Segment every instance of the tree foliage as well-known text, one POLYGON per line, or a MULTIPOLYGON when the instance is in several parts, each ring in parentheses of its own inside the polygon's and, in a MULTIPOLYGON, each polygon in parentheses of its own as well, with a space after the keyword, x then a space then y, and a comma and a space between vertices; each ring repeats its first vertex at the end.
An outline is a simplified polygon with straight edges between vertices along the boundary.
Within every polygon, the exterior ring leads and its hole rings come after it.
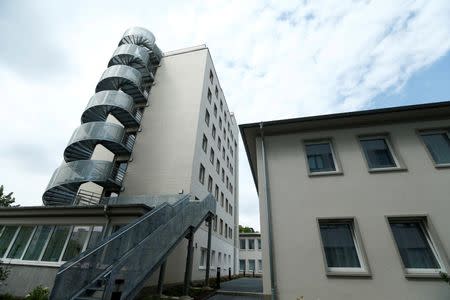
POLYGON ((246 227, 248 226, 242 227, 244 226, 239 225, 239 232, 242 233, 253 233, 256 231, 251 227, 246 227))
POLYGON ((14 202, 15 202, 15 198, 11 195, 13 195, 13 191, 8 194, 4 194, 4 186, 2 185, 0 185, 0 207, 11 207, 14 202))

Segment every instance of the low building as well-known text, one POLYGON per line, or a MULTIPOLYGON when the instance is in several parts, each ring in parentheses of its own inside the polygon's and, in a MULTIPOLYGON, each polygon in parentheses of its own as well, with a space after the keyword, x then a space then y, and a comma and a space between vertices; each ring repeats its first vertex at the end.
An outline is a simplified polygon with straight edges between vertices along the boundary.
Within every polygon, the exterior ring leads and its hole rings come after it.
POLYGON ((349 299, 450 299, 450 288, 440 277, 441 272, 448 273, 450 248, 450 141, 449 137, 450 119, 450 102, 434 103, 257 123, 239 125, 255 183, 259 194, 263 258, 263 278, 264 294, 275 299, 319 299, 324 300, 349 299))
POLYGON ((239 273, 246 275, 262 275, 262 267, 263 269, 262 260, 262 247, 261 234, 257 232, 253 233, 239 233, 239 243, 240 248, 239 253, 239 273))

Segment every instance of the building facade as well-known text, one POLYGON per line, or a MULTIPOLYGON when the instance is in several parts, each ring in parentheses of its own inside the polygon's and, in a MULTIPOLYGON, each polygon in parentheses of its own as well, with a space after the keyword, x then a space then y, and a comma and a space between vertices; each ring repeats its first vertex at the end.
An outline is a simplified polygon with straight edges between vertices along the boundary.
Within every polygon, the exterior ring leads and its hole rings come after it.
POLYGON ((450 287, 440 279, 440 272, 449 273, 450 235, 449 202, 450 158, 450 101, 420 105, 240 125, 248 157, 259 194, 263 243, 263 283, 265 296, 280 299, 449 299, 450 287))
MULTIPOLYGON (((59 267, 102 239, 123 228, 161 203, 174 203, 187 196, 193 201, 201 201, 212 195, 216 200, 215 216, 212 220, 211 269, 222 267, 237 273, 238 257, 238 142, 238 127, 233 113, 229 110, 208 48, 204 45, 163 53, 157 47, 152 33, 142 28, 132 28, 125 32, 81 118, 82 124, 75 131, 64 152, 64 162, 54 173, 43 196, 45 207, 9 208, 0 212, 5 217, 0 224, 0 254, 2 263, 8 264, 12 271, 20 269, 13 278, 20 278, 20 273, 39 272, 41 267, 48 275, 36 278, 27 285, 41 284, 51 287, 59 267), (93 219, 79 213, 66 224, 63 218, 46 218, 46 212, 57 206, 64 207, 67 216, 82 206, 85 212, 105 206, 104 214, 92 213, 93 219), (128 207, 123 216, 112 218, 106 212, 109 208, 122 211, 121 207, 128 207), (32 247, 34 256, 27 255, 32 247), (43 224, 36 226, 25 226, 25 224, 43 224)), ((192 248, 192 281, 205 278, 208 235, 208 227, 205 222, 193 233, 192 248)), ((165 260, 165 283, 179 283, 184 281, 188 240, 181 240, 165 260)), ((17 284, 9 284, 5 288, 14 294, 23 295, 28 291, 17 284)), ((155 285, 159 276, 157 271, 146 284, 155 285)))
POLYGON ((261 234, 257 232, 253 233, 239 233, 239 272, 245 275, 258 275, 258 276, 262 275, 262 270, 263 266, 262 261, 262 245, 261 234))

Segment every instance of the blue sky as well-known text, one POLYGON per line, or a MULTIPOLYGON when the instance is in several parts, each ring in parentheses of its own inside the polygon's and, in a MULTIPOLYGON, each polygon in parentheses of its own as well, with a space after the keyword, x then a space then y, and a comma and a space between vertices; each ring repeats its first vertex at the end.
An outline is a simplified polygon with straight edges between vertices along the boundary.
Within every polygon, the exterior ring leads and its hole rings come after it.
MULTIPOLYGON (((292 0, 172 1, 129 0, 125 6, 122 0, 105 0, 93 1, 21 0, 17 1, 0 1, 0 70, 2 146, 0 150, 0 184, 4 184, 7 191, 13 191, 20 205, 41 205, 41 196, 53 172, 62 162, 64 148, 73 131, 80 123, 80 117, 123 32, 132 25, 146 27, 154 33, 160 48, 167 51, 203 44, 209 47, 230 110, 234 112, 238 123, 243 123, 435 101, 450 100, 450 0, 332 0, 296 1, 292 0)), ((258 199, 243 147, 240 142, 240 223, 259 228, 258 199)))

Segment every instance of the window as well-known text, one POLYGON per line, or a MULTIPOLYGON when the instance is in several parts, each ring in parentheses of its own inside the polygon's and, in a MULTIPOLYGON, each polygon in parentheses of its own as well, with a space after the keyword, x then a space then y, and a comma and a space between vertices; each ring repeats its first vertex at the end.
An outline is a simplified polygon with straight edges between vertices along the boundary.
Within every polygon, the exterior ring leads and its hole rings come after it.
POLYGON ((393 152, 386 137, 384 136, 379 136, 377 137, 373 137, 361 138, 360 141, 362 149, 368 165, 369 169, 378 169, 393 168, 397 168, 398 165, 393 155, 393 152))
POLYGON ((205 153, 207 153, 207 149, 208 141, 206 135, 203 134, 202 144, 202 148, 205 153))
POLYGON ((228 212, 228 208, 229 204, 228 199, 226 199, 226 212, 228 212))
POLYGON ((249 266, 247 267, 249 267, 249 271, 254 271, 256 270, 255 265, 255 260, 253 259, 249 259, 248 262, 249 266))
POLYGON ((212 70, 210 70, 209 74, 209 78, 212 85, 213 84, 214 78, 214 76, 212 70))
POLYGON ((221 140, 219 136, 218 139, 218 146, 220 152, 221 144, 221 140))
POLYGON ((45 225, 43 226, 37 226, 37 227, 32 238, 27 250, 24 255, 23 260, 37 260, 39 259, 44 247, 47 240, 50 235, 53 226, 49 226, 45 225))
POLYGON ((227 175, 226 177, 226 186, 228 190, 229 188, 229 179, 227 175))
POLYGON ((202 247, 200 251, 200 267, 206 267, 206 263, 207 249, 202 247))
POLYGON ((42 261, 47 261, 58 262, 70 231, 70 226, 56 226, 48 243, 48 245, 42 257, 42 261))
POLYGON ((233 215, 233 208, 230 204, 229 211, 230 215, 233 215))
POLYGON ((367 264, 363 259, 361 243, 355 232, 354 220, 338 220, 319 220, 320 233, 326 264, 327 273, 345 274, 349 272, 365 275, 368 275, 368 269, 367 264))
POLYGON ((230 193, 233 194, 233 187, 231 183, 230 184, 230 193))
POLYGON ((250 250, 254 250, 255 248, 255 240, 253 239, 248 239, 248 249, 250 250))
POLYGON ((210 266, 215 266, 215 250, 212 250, 211 253, 210 266))
POLYGON ((245 271, 246 265, 245 260, 241 259, 239 261, 239 270, 243 272, 245 271))
POLYGON ((216 170, 217 174, 220 174, 220 163, 219 159, 216 159, 216 170))
POLYGON ((216 201, 218 201, 219 193, 219 188, 217 184, 216 183, 215 188, 214 194, 216 201))
POLYGON ((222 208, 224 204, 224 194, 225 193, 221 192, 221 204, 222 208))
POLYGON ((214 140, 216 136, 216 128, 213 124, 212 129, 212 136, 214 140))
POLYGON ((34 230, 34 226, 21 226, 16 238, 13 244, 8 253, 7 258, 16 259, 21 259, 21 258, 34 230))
POLYGON ((217 117, 217 106, 218 105, 214 104, 214 110, 213 108, 214 117, 217 117))
POLYGON ((436 166, 450 166, 450 144, 449 133, 444 131, 436 131, 434 132, 422 133, 421 135, 424 142, 428 151, 433 159, 436 166))
POLYGON ((222 129, 222 120, 219 116, 219 129, 222 129))
POLYGON ((205 115, 205 122, 207 125, 208 126, 209 126, 210 120, 210 115, 208 110, 206 110, 205 115))
POLYGON ((261 272, 262 272, 262 260, 260 259, 258 259, 258 271, 261 272))
POLYGON ((200 163, 199 175, 199 179, 200 183, 204 184, 205 172, 205 167, 201 164, 200 163))
POLYGON ((232 229, 233 228, 229 227, 229 238, 232 239, 232 229))
POLYGON ((332 145, 330 141, 322 141, 318 142, 305 142, 305 148, 309 170, 309 174, 314 174, 336 172, 337 170, 337 165, 335 155, 333 151, 332 145))
POLYGON ((226 160, 225 159, 225 149, 226 148, 222 147, 222 159, 226 160))
POLYGON ((222 253, 220 252, 218 252, 218 265, 219 267, 222 263, 222 253))
POLYGON ((219 225, 220 223, 219 232, 222 236, 223 234, 223 221, 224 220, 220 219, 220 222, 219 225))
POLYGON ((229 237, 228 236, 228 224, 225 223, 225 238, 229 237))
POLYGON ((241 250, 245 250, 246 248, 246 242, 245 241, 247 240, 243 239, 240 239, 240 248, 241 250))
POLYGON ((82 252, 86 243, 88 235, 90 228, 89 226, 74 226, 72 233, 70 237, 64 254, 62 260, 66 261, 70 260, 82 252))
POLYGON ((209 193, 212 193, 213 180, 211 176, 209 176, 208 179, 208 184, 207 188, 209 193))
POLYGON ((213 148, 210 148, 210 160, 211 164, 215 165, 214 164, 214 162, 215 154, 213 148))
POLYGON ((3 232, 1 233, 0 240, 0 257, 3 257, 7 250, 18 229, 18 226, 6 226, 3 228, 3 232))
POLYGON ((89 240, 87 248, 91 248, 97 245, 100 240, 102 239, 103 227, 104 226, 93 226, 89 240))
POLYGON ((220 110, 223 111, 223 103, 221 99, 220 102, 220 110))
POLYGON ((212 98, 212 94, 210 89, 208 87, 207 98, 209 103, 211 103, 212 98))
POLYGON ((215 86, 215 94, 216 98, 218 98, 218 94, 219 92, 217 86, 215 86))
POLYGON ((261 239, 257 239, 258 243, 258 249, 261 250, 262 248, 261 243, 261 239))
POLYGON ((222 169, 222 174, 221 172, 222 176, 221 175, 222 182, 225 182, 225 172, 223 168, 222 169))
POLYGON ((217 231, 217 215, 215 215, 213 223, 213 229, 216 233, 217 231))
POLYGON ((232 165, 230 163, 230 171, 232 175, 234 174, 234 170, 232 165))
POLYGON ((390 227, 400 255, 404 267, 407 274, 416 273, 422 274, 424 273, 439 274, 440 271, 443 271, 443 267, 437 250, 433 242, 425 222, 425 219, 414 219, 408 218, 401 219, 397 218, 389 219, 390 227))

